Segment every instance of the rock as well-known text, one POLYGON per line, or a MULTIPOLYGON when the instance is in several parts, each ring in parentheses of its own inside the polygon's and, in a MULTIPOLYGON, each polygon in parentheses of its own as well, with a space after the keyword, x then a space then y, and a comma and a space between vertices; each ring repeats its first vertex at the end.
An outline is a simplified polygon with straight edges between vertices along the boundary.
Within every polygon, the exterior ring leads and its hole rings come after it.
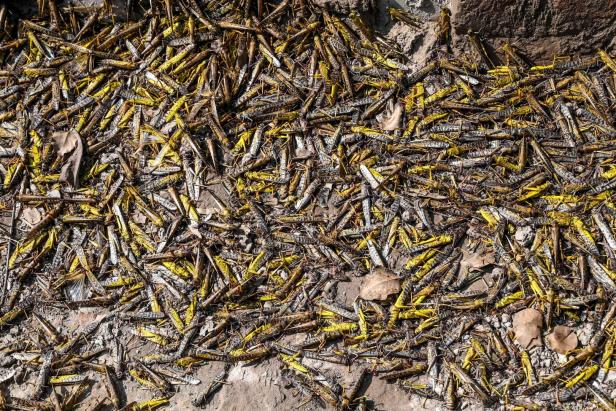
POLYGON ((200 336, 204 336, 214 329, 215 325, 212 317, 208 317, 204 322, 203 326, 200 328, 199 333, 200 336))
POLYGON ((105 338, 103 334, 97 334, 95 338, 93 340, 93 345, 98 346, 104 346, 105 344, 105 338))
POLYGON ((401 22, 396 22, 391 28, 386 35, 387 39, 395 42, 400 48, 404 52, 409 54, 415 51, 423 41, 425 33, 401 22))
POLYGON ((616 14, 616 0, 596 0, 590 4, 576 0, 535 0, 527 1, 505 0, 452 0, 451 4, 453 29, 456 37, 463 36, 470 30, 477 32, 494 44, 504 40, 508 40, 537 62, 551 62, 554 55, 589 54, 595 52, 598 48, 612 50, 616 49, 616 25, 614 21, 616 14))
POLYGON ((523 246, 529 246, 533 238, 533 234, 534 232, 531 226, 523 226, 523 227, 517 228, 515 233, 514 236, 515 240, 523 246))
POLYGON ((592 323, 587 323, 582 326, 582 327, 578 334, 578 336, 579 342, 581 346, 587 346, 593 334, 593 327, 592 323))

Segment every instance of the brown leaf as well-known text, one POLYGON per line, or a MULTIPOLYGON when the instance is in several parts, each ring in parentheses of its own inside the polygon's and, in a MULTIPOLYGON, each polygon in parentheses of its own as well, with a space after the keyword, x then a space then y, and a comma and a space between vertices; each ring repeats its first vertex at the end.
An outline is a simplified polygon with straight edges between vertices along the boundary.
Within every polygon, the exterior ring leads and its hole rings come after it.
POLYGON ((386 112, 380 119, 379 125, 382 130, 389 131, 393 131, 401 128, 402 122, 402 116, 404 112, 404 107, 402 103, 396 103, 394 107, 386 112))
POLYGON ((554 351, 560 354, 565 354, 570 351, 576 348, 578 344, 578 340, 577 336, 570 327, 564 326, 559 325, 554 328, 553 332, 548 335, 547 339, 549 347, 554 351))
POLYGON ((52 137, 55 143, 58 154, 62 156, 69 153, 74 150, 78 143, 79 138, 79 134, 74 130, 62 132, 57 132, 53 133, 52 137))
POLYGON ((479 246, 473 253, 469 253, 467 249, 463 247, 463 256, 461 262, 461 272, 465 272, 466 269, 480 269, 488 265, 491 265, 495 263, 495 256, 493 252, 484 246, 479 246))
POLYGON ((401 289, 400 280, 391 270, 383 267, 377 267, 369 274, 362 279, 361 287, 359 297, 365 300, 386 300, 390 295, 399 293, 401 289))
POLYGON ((69 130, 67 140, 75 141, 75 146, 71 155, 61 169, 60 182, 67 182, 75 188, 78 188, 79 184, 79 171, 83 155, 83 145, 80 135, 74 130, 69 130))
POLYGON ((541 336, 541 330, 543 326, 543 316, 541 312, 533 308, 530 308, 519 311, 513 315, 513 328, 516 340, 526 349, 542 345, 541 336))

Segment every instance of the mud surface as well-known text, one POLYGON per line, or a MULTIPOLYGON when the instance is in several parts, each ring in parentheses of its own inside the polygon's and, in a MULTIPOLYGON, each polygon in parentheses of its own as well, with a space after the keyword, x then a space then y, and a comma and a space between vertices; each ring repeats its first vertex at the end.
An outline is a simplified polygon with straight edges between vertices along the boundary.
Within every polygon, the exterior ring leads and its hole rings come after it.
POLYGON ((613 50, 616 45, 616 0, 598 0, 590 2, 571 0, 532 0, 528 1, 506 0, 454 0, 451 5, 453 14, 452 21, 456 33, 459 37, 471 30, 478 32, 483 38, 492 40, 495 44, 507 40, 521 48, 532 58, 538 61, 549 61, 556 55, 582 55, 591 53, 599 48, 613 50))

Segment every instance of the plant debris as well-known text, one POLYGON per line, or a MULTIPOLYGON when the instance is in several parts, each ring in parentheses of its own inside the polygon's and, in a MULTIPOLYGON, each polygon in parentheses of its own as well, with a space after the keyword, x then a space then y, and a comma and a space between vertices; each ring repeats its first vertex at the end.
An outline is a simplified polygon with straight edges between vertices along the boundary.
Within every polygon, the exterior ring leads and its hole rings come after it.
POLYGON ((394 273, 392 271, 382 267, 376 267, 371 273, 363 277, 359 297, 366 301, 377 300, 386 300, 391 294, 399 294, 401 282, 399 277, 394 273))
POLYGON ((533 308, 529 308, 518 312, 513 315, 513 328, 516 340, 521 344, 523 348, 528 349, 533 347, 542 345, 541 336, 541 332, 543 325, 543 314, 539 311, 533 308))
POLYGON ((576 335, 570 327, 560 325, 555 327, 552 333, 548 334, 546 338, 549 345, 553 350, 562 355, 564 355, 570 351, 575 349, 578 344, 578 339, 576 335))

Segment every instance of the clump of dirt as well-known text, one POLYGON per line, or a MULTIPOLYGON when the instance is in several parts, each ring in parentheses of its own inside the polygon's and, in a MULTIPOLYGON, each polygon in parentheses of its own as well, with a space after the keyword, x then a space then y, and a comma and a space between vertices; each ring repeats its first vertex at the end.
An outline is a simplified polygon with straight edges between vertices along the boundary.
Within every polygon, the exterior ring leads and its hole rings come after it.
POLYGON ((406 24, 401 22, 396 22, 386 34, 387 39, 395 42, 405 54, 413 54, 424 44, 427 32, 420 32, 410 27, 406 24))

